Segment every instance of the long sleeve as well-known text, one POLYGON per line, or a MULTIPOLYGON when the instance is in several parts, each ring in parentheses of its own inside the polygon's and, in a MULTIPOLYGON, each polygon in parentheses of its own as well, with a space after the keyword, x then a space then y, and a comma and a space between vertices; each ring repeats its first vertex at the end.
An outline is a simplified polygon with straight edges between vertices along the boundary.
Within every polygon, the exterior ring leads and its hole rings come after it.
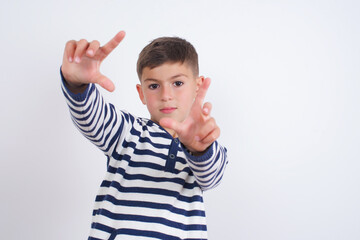
POLYGON ((188 153, 184 146, 182 146, 184 151, 187 158, 188 163, 193 172, 197 182, 200 186, 203 191, 208 190, 217 186, 220 182, 223 176, 226 166, 228 162, 227 157, 227 150, 216 141, 210 146, 210 147, 203 155, 199 156, 194 156, 188 153))
POLYGON ((66 86, 64 77, 61 72, 62 84, 62 90, 69 108, 72 119, 75 125, 82 134, 100 149, 108 156, 110 157, 118 140, 124 137, 121 134, 126 126, 127 128, 130 120, 129 115, 120 111, 116 111, 115 107, 112 104, 106 103, 98 90, 94 84, 89 84, 87 88, 84 92, 77 94, 72 93, 66 86))

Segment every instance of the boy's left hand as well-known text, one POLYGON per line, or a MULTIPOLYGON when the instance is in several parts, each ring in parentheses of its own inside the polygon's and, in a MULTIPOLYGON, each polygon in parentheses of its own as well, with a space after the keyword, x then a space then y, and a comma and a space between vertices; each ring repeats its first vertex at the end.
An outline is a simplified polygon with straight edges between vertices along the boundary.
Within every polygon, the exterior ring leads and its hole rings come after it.
POLYGON ((214 118, 210 116, 212 105, 208 102, 203 105, 203 103, 207 90, 210 85, 210 78, 206 78, 203 83, 200 87, 192 107, 188 116, 183 122, 179 122, 171 118, 162 118, 160 121, 160 125, 166 128, 172 129, 176 132, 178 137, 180 141, 192 154, 197 155, 201 155, 220 135, 220 130, 216 123, 214 118))

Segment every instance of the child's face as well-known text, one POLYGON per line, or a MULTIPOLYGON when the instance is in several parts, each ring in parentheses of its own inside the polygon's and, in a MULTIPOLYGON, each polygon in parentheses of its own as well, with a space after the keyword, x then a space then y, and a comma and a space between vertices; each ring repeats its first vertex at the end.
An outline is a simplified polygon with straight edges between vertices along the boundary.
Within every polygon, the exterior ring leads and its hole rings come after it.
POLYGON ((148 67, 144 68, 141 77, 141 84, 136 85, 141 100, 147 107, 150 113, 152 121, 159 123, 160 119, 165 117, 169 117, 181 122, 188 116, 198 90, 200 85, 202 84, 203 78, 201 77, 194 76, 192 69, 185 63, 184 64, 178 63, 165 63, 152 69, 148 67))

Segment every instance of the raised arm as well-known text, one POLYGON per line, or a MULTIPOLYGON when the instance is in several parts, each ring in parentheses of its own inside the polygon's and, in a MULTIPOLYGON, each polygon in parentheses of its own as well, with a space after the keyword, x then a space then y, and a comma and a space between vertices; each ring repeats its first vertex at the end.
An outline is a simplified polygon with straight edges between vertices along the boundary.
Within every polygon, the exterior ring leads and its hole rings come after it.
POLYGON ((114 84, 107 77, 100 73, 99 69, 102 62, 121 41, 125 37, 125 32, 119 32, 116 36, 101 48, 98 41, 88 42, 85 40, 67 42, 64 53, 63 64, 61 68, 62 78, 62 89, 68 105, 73 122, 80 132, 107 155, 111 155, 118 139, 123 137, 124 131, 123 131, 131 120, 129 114, 116 110, 113 105, 105 101, 96 87, 95 83, 110 91, 114 91, 114 84))

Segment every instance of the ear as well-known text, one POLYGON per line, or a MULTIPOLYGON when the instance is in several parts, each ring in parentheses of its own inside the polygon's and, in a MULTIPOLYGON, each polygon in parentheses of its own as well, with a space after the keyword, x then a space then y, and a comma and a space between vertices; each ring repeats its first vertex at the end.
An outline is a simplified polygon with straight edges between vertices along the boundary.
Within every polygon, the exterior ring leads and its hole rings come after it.
POLYGON ((142 90, 142 86, 139 84, 137 84, 136 86, 137 92, 138 90, 139 97, 143 104, 146 105, 146 103, 144 95, 142 90))
POLYGON ((197 76, 196 83, 196 94, 200 88, 200 87, 203 83, 205 79, 205 77, 203 76, 199 76, 198 78, 197 76))

